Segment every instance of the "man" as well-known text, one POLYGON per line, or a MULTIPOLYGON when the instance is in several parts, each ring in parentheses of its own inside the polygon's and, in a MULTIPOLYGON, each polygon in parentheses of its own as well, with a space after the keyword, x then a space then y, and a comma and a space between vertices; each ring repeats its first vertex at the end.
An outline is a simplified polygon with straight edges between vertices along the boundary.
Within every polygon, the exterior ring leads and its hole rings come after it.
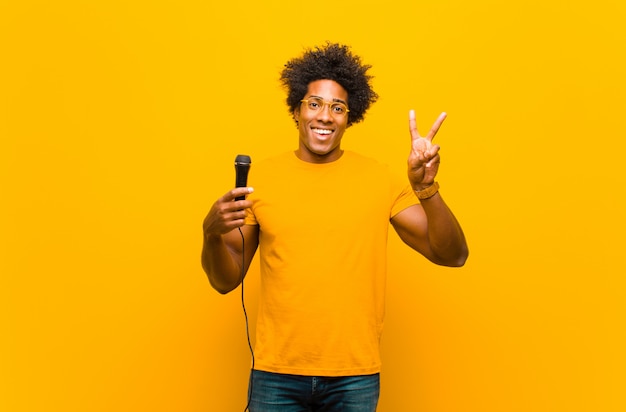
POLYGON ((375 411, 378 400, 380 363, 379 347, 384 311, 387 233, 390 222, 405 243, 435 264, 460 267, 468 257, 468 250, 462 229, 442 198, 435 180, 440 162, 439 147, 431 142, 445 118, 444 112, 424 138, 417 131, 414 111, 408 115, 412 145, 408 160, 408 180, 395 178, 386 167, 372 160, 341 148, 342 135, 349 126, 362 120, 365 112, 378 97, 371 87, 367 66, 345 46, 328 43, 287 62, 280 78, 288 93, 287 104, 299 131, 298 149, 254 165, 251 174, 251 188, 234 188, 216 201, 204 221, 203 267, 213 287, 221 293, 229 293, 241 283, 259 244, 262 282, 255 351, 255 365, 250 382, 250 412, 327 411, 362 412, 375 411), (234 199, 247 194, 245 201, 234 199))

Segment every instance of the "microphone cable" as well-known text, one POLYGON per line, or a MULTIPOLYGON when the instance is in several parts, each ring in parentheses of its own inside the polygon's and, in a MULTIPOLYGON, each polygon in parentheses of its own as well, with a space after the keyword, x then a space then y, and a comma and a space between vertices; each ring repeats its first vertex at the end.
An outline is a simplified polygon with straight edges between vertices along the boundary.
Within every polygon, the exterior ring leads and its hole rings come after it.
POLYGON ((255 362, 254 350, 252 346, 250 333, 249 326, 249 321, 245 304, 244 286, 245 270, 245 238, 241 229, 242 228, 238 228, 240 234, 242 239, 242 251, 241 274, 241 302, 244 316, 245 320, 247 340, 249 349, 251 354, 252 362, 251 372, 249 382, 247 402, 244 412, 249 411, 249 408, 251 400, 253 381, 252 374, 252 370, 254 370, 255 362))

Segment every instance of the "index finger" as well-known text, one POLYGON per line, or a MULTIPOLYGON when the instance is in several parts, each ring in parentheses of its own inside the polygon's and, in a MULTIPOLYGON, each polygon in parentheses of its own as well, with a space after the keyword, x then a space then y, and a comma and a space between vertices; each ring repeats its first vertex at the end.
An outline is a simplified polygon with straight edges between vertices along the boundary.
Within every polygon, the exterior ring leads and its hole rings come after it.
POLYGON ((409 128, 410 134, 412 139, 415 140, 420 138, 419 132, 417 130, 415 111, 412 108, 409 112, 409 128))
POLYGON ((232 189, 223 196, 222 195, 222 200, 227 202, 232 201, 239 197, 242 197, 249 194, 253 192, 255 190, 251 187, 238 187, 233 189, 232 189))
POLYGON ((429 132, 426 137, 428 140, 432 141, 434 137, 437 133, 441 125, 446 118, 447 117, 447 113, 446 112, 442 112, 432 126, 429 132))

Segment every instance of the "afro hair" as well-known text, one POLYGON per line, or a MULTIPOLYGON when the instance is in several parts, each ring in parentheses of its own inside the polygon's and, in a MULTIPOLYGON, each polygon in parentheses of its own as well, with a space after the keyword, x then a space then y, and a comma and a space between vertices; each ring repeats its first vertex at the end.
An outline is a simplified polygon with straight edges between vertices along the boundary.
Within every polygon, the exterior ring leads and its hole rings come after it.
POLYGON ((291 113, 297 108, 307 92, 310 83, 317 80, 332 80, 341 85, 348 92, 348 105, 350 110, 348 114, 348 126, 361 121, 369 107, 377 100, 378 96, 373 90, 370 82, 373 77, 366 73, 372 66, 363 64, 360 57, 352 54, 348 46, 329 42, 323 46, 318 46, 313 49, 307 49, 301 57, 294 58, 286 63, 280 78, 282 85, 287 89, 288 95, 286 101, 291 113))

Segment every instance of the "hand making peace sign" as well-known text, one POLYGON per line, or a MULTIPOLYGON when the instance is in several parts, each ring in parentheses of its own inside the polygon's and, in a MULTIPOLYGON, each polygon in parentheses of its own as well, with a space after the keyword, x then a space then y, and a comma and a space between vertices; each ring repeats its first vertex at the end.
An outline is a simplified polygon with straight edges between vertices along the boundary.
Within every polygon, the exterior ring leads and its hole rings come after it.
POLYGON ((408 174, 409 180, 413 189, 419 191, 433 184, 440 162, 440 157, 438 153, 440 147, 432 143, 433 139, 447 115, 445 112, 440 115, 435 122, 426 136, 422 137, 417 130, 415 115, 414 109, 409 112, 409 129, 411 137, 412 145, 408 160, 408 174))

